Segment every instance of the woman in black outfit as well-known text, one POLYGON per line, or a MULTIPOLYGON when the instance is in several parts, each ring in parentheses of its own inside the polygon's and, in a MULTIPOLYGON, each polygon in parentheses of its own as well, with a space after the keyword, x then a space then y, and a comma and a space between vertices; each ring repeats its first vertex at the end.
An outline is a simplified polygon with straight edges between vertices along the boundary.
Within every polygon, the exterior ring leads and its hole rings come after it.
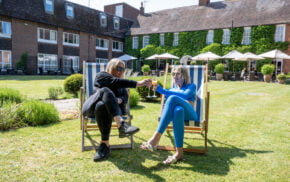
POLYGON ((125 68, 125 63, 118 59, 111 59, 106 68, 106 72, 101 72, 97 73, 95 78, 94 85, 97 88, 95 93, 98 97, 94 99, 95 103, 94 114, 100 129, 102 140, 101 138, 100 146, 98 151, 94 157, 94 161, 99 161, 108 158, 110 154, 109 139, 110 132, 113 119, 116 122, 119 130, 119 138, 130 136, 139 131, 139 128, 132 126, 125 122, 121 116, 125 111, 124 107, 128 100, 128 97, 126 88, 134 88, 137 86, 151 86, 151 80, 147 79, 140 81, 136 81, 125 79, 123 79, 125 68))

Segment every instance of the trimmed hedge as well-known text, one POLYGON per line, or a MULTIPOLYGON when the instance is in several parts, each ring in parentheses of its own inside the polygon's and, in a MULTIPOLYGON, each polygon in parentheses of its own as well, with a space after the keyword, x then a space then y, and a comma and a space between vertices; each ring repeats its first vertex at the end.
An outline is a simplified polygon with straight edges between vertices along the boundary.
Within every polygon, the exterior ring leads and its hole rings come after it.
POLYGON ((82 74, 74 74, 72 75, 71 75, 65 79, 64 84, 64 90, 67 92, 71 93, 75 96, 77 96, 78 91, 79 92, 81 85, 82 87, 83 78, 82 74))

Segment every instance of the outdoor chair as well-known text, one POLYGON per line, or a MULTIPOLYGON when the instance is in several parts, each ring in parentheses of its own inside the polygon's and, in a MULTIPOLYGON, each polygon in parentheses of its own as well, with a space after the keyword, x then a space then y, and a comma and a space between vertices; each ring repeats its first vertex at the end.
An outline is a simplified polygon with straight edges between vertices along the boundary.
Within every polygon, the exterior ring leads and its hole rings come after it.
MULTIPOLYGON (((208 131, 209 109, 209 105, 210 93, 207 89, 208 78, 206 74, 208 69, 207 65, 188 65, 184 67, 186 67, 189 72, 191 83, 194 83, 196 85, 197 89, 196 93, 195 110, 197 113, 200 122, 190 121, 185 121, 185 128, 184 126, 185 133, 196 134, 200 134, 202 138, 203 142, 202 147, 186 147, 182 149, 186 152, 192 152, 199 153, 203 154, 207 152, 207 135, 208 131)), ((158 149, 163 150, 175 150, 175 148, 171 146, 158 146, 158 149)), ((166 67, 163 87, 165 88, 166 84, 168 69, 168 63, 166 67)), ((160 117, 162 112, 165 100, 163 94, 161 100, 160 117)), ((173 126, 168 126, 167 130, 168 134, 173 130, 173 126)), ((189 139, 193 139, 192 137, 188 138, 184 137, 184 142, 189 139)), ((173 79, 171 82, 171 88, 173 85, 173 79)), ((177 65, 172 65, 171 68, 172 68, 177 65)))
MULTIPOLYGON (((96 133, 99 129, 96 121, 95 118, 89 118, 83 115, 82 112, 82 108, 83 104, 88 97, 94 93, 94 80, 97 72, 105 71, 106 65, 105 63, 91 63, 83 61, 83 85, 80 90, 80 114, 81 112, 80 121, 80 127, 82 131, 82 136, 81 147, 82 151, 90 150, 94 149, 98 149, 98 143, 94 140, 92 139, 92 135, 89 131, 95 131, 94 136, 96 133), (87 144, 86 139, 90 140, 90 145, 87 144)), ((129 136, 131 137, 127 137, 125 139, 129 138, 129 143, 127 142, 126 144, 122 144, 124 139, 119 139, 120 141, 116 144, 110 145, 112 150, 113 149, 125 148, 129 148, 133 149, 134 145, 133 136, 129 136)), ((126 111, 127 115, 123 115, 124 120, 130 124, 131 124, 132 116, 130 113, 129 100, 126 106, 126 111)), ((117 130, 117 126, 118 125, 113 122, 111 129, 111 136, 117 136, 117 134, 113 135, 112 133, 117 130)), ((129 89, 128 92, 128 98, 130 97, 129 93, 129 89)), ((111 137, 111 142, 114 138, 111 137)))

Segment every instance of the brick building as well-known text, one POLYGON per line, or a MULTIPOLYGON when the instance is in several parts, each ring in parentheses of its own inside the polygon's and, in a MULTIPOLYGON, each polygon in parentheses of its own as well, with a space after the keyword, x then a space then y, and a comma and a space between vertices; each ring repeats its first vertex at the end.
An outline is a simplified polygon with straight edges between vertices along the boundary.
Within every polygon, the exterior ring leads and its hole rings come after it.
MULTIPOLYGON (((184 7, 165 10, 149 13, 145 13, 143 5, 139 10, 125 3, 120 3, 109 5, 104 7, 104 12, 85 7, 65 0, 0 0, 0 66, 1 72, 11 69, 16 68, 17 64, 24 53, 28 54, 26 73, 31 74, 36 74, 50 72, 57 72, 65 74, 70 74, 81 70, 83 60, 94 62, 105 62, 114 57, 118 57, 124 54, 125 42, 125 37, 130 36, 133 41, 132 47, 138 45, 141 40, 143 48, 149 44, 150 35, 154 34, 158 34, 161 43, 165 33, 174 33, 173 43, 174 47, 179 45, 178 38, 180 33, 204 30, 208 32, 208 37, 207 44, 212 43, 213 37, 213 30, 221 29, 226 38, 230 33, 230 29, 234 27, 243 27, 244 31, 245 41, 242 43, 246 45, 250 44, 250 37, 251 27, 261 25, 275 25, 275 41, 290 41, 290 1, 286 0, 228 0, 211 3, 210 0, 200 0, 198 5, 184 7)), ((282 72, 290 72, 290 60, 276 60, 276 65, 282 72)), ((284 52, 290 54, 290 48, 284 52)))

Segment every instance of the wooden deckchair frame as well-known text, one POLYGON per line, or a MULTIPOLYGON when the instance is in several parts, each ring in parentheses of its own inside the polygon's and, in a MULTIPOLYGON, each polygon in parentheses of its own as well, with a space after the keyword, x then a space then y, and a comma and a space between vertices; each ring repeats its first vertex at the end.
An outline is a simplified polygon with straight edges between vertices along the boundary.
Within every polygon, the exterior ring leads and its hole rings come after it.
MULTIPOLYGON (((85 60, 83 63, 83 85, 80 89, 80 129, 82 130, 82 134, 81 149, 83 151, 98 149, 100 147, 96 145, 95 145, 93 140, 89 133, 89 131, 98 131, 99 129, 98 125, 95 123, 89 123, 90 118, 85 117, 82 113, 82 106, 86 99, 86 92, 88 92, 88 90, 86 87, 86 81, 87 77, 86 76, 86 71, 87 63, 85 60), (90 141, 91 145, 86 146, 85 144, 85 140, 86 136, 90 141)), ((128 137, 131 142, 126 144, 110 145, 111 150, 112 149, 124 149, 128 148, 133 149, 134 147, 134 143, 133 136, 128 137)), ((133 117, 130 113, 130 111, 129 100, 126 106, 127 115, 125 115, 122 117, 126 119, 124 120, 130 124, 133 118, 133 117)), ((117 128, 117 124, 113 123, 111 129, 111 130, 115 130, 119 128, 117 128)), ((130 93, 128 89, 128 98, 130 98, 130 93)), ((94 63, 89 63, 92 64, 94 63)))
MULTIPOLYGON (((204 90, 205 94, 204 95, 204 101, 205 105, 204 110, 204 118, 202 122, 201 120, 200 126, 184 126, 184 129, 185 133, 194 133, 201 134, 203 137, 204 141, 204 145, 203 149, 191 148, 183 148, 183 151, 186 152, 191 152, 203 154, 207 153, 207 137, 208 129, 209 113, 209 109, 210 93, 208 90, 208 85, 207 87, 208 79, 208 74, 207 76, 208 70, 208 66, 206 63, 204 74, 205 74, 204 90)), ((174 151, 176 147, 172 146, 162 146, 158 145, 157 148, 157 149, 162 150, 174 151)), ((169 64, 168 66, 168 62, 166 65, 164 81, 163 87, 165 88, 167 83, 167 79, 169 64)), ((164 95, 162 95, 161 100, 160 116, 161 116, 165 99, 164 100, 164 95)), ((168 126, 167 128, 167 132, 173 131, 173 127, 172 126, 168 126)))

